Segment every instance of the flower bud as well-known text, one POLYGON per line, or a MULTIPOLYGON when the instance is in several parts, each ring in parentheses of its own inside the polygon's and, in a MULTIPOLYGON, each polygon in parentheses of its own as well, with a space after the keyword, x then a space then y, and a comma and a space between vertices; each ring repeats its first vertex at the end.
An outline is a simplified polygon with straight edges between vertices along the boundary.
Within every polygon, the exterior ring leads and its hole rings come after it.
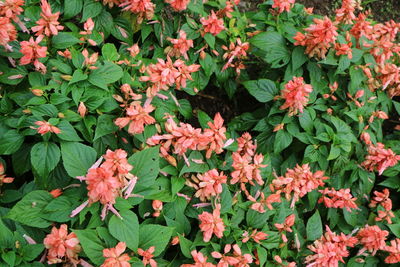
POLYGON ((42 96, 44 93, 45 92, 41 89, 33 89, 31 90, 32 94, 34 94, 36 96, 42 96))

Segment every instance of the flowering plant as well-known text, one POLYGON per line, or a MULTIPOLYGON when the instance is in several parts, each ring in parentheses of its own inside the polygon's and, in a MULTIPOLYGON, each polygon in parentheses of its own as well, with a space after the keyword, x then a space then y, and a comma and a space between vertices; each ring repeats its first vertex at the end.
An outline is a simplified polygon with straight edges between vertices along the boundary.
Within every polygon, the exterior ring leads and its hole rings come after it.
POLYGON ((400 102, 400 46, 397 40, 400 24, 393 21, 382 23, 372 22, 357 0, 344 0, 334 18, 322 17, 292 0, 270 0, 260 4, 256 10, 248 10, 241 0, 40 0, 0 0, 0 266, 44 266, 54 264, 78 266, 256 266, 337 266, 341 264, 375 266, 400 262, 400 224, 396 193, 399 189, 400 155, 399 126, 400 102), (213 104, 202 108, 197 99, 213 99, 213 104), (212 106, 221 107, 225 103, 231 108, 213 111, 212 106))

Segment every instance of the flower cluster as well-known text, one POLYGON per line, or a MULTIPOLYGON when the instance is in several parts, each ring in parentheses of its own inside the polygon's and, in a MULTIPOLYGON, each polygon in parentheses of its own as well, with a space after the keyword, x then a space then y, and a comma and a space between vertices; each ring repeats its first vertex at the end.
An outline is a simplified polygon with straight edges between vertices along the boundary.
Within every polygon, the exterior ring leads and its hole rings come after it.
POLYGON ((218 203, 212 213, 207 212, 205 211, 197 216, 200 221, 199 229, 203 232, 203 238, 204 242, 209 242, 214 234, 216 236, 219 238, 223 238, 223 233, 225 229, 225 225, 223 221, 220 217, 220 211, 221 207, 218 203))
POLYGON ((368 146, 368 154, 364 160, 361 165, 366 169, 372 172, 377 170, 380 176, 388 167, 391 167, 396 165, 400 159, 400 155, 396 155, 391 149, 385 149, 385 145, 381 143, 378 143, 375 145, 372 144, 368 146))
POLYGON ((351 212, 351 209, 358 209, 358 207, 356 203, 355 202, 357 199, 352 196, 350 192, 350 189, 343 189, 337 190, 333 188, 329 189, 330 188, 326 188, 323 190, 319 190, 319 191, 323 196, 317 201, 320 203, 324 203, 325 207, 330 208, 342 208, 340 209, 346 208, 347 211, 351 212))
POLYGON ((285 99, 285 103, 279 109, 285 109, 289 108, 289 116, 295 115, 299 112, 302 113, 304 108, 307 104, 309 95, 312 91, 312 86, 304 83, 303 77, 295 77, 287 83, 282 91, 281 98, 285 99))

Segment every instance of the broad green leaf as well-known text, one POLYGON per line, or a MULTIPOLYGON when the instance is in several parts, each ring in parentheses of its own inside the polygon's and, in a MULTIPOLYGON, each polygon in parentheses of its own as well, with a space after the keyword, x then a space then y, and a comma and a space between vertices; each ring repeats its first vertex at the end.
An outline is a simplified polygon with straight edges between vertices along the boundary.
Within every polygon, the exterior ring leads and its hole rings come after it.
POLYGON ((128 161, 133 167, 132 173, 138 177, 138 181, 135 188, 135 192, 139 192, 144 190, 152 186, 159 173, 160 168, 159 167, 159 146, 150 148, 149 148, 133 154, 128 160, 128 161))
POLYGON ((253 96, 260 102, 265 103, 271 101, 275 96, 279 94, 279 92, 274 82, 270 80, 266 79, 261 79, 259 80, 245 81, 243 84, 248 91, 253 96))
POLYGON ((49 192, 40 190, 36 190, 29 193, 21 200, 11 209, 6 217, 15 221, 32 227, 41 228, 46 228, 51 225, 51 222, 44 219, 40 216, 42 212, 45 207, 53 198, 49 192))
POLYGON ((103 114, 98 117, 95 131, 95 135, 94 140, 98 140, 97 139, 106 135, 109 134, 116 132, 118 130, 118 126, 115 125, 114 120, 116 117, 112 115, 104 114, 103 114))
POLYGON ((57 126, 61 131, 61 133, 56 135, 62 140, 67 141, 82 141, 82 140, 77 134, 77 133, 72 125, 66 120, 61 120, 59 124, 57 124, 57 126))
POLYGON ((24 137, 15 130, 10 130, 5 133, 5 134, 1 136, 0 149, 0 155, 8 155, 12 154, 18 150, 22 144, 24 140, 24 137))
POLYGON ((293 139, 292 135, 285 130, 282 130, 278 131, 275 137, 274 146, 274 151, 275 153, 279 153, 289 146, 292 143, 293 139))
POLYGON ((207 43, 210 47, 212 49, 216 48, 215 47, 215 36, 209 33, 206 33, 203 38, 204 38, 207 43))
POLYGON ((80 40, 71 33, 69 32, 59 32, 58 34, 52 37, 52 44, 53 48, 60 49, 65 49, 70 47, 80 42, 80 40))
POLYGON ((95 150, 91 147, 75 142, 61 142, 61 153, 63 161, 64 166, 67 172, 71 177, 82 176, 86 175, 89 168, 95 163, 97 154, 95 150))
POLYGON ((12 231, 9 229, 7 227, 0 218, 0 247, 4 248, 5 247, 11 248, 14 244, 14 237, 12 231))
POLYGON ((118 60, 119 56, 118 52, 114 44, 108 43, 106 44, 104 44, 102 48, 102 54, 105 60, 112 61, 118 60))
POLYGON ((168 227, 159 225, 149 224, 140 225, 140 232, 139 247, 145 250, 152 246, 155 246, 155 250, 154 255, 156 257, 162 253, 168 244, 170 240, 173 230, 173 228, 168 227))
POLYGON ((313 241, 319 238, 320 238, 323 233, 323 230, 321 218, 319 213, 318 210, 308 219, 306 227, 307 239, 308 240, 313 241))
POLYGON ((48 183, 47 178, 50 173, 57 165, 60 160, 60 150, 58 146, 54 143, 50 142, 41 142, 34 145, 31 150, 31 163, 34 170, 36 171, 40 178, 39 183, 41 187, 47 187, 48 183))
POLYGON ((179 243, 181 251, 184 256, 188 258, 192 258, 191 254, 191 250, 192 242, 181 235, 178 234, 179 238, 179 243))
POLYGON ((307 62, 308 58, 305 54, 305 50, 304 47, 298 46, 294 48, 292 54, 292 66, 293 70, 295 70, 299 68, 306 62, 307 62))
POLYGON ((67 0, 69 1, 64 1, 64 11, 63 16, 66 20, 75 16, 80 12, 81 12, 83 5, 83 0, 67 0))
POLYGON ((88 18, 92 18, 92 19, 99 15, 102 12, 103 8, 102 4, 96 1, 92 0, 85 0, 84 2, 82 18, 81 17, 81 22, 85 22, 88 18))
POLYGON ((69 83, 70 84, 71 84, 81 81, 86 80, 88 77, 89 76, 80 69, 76 69, 73 74, 72 77, 72 78, 69 83))
POLYGON ((189 156, 188 159, 190 165, 189 167, 186 163, 181 170, 179 175, 182 176, 183 174, 192 172, 203 173, 210 169, 209 168, 207 164, 208 163, 196 163, 196 161, 204 161, 204 158, 202 154, 198 151, 192 151, 189 156))
POLYGON ((82 230, 73 230, 73 231, 77 236, 83 249, 83 250, 90 260, 98 266, 100 266, 104 261, 103 252, 102 252, 104 248, 102 243, 95 230, 91 229, 86 229, 82 230))
POLYGON ((70 220, 71 219, 69 216, 74 208, 74 206, 67 196, 59 196, 51 201, 44 209, 43 212, 42 217, 51 221, 60 222, 66 222, 70 220))
POLYGON ((115 214, 112 216, 109 222, 108 227, 110 234, 118 240, 126 243, 127 247, 134 251, 136 251, 138 247, 139 241, 139 223, 136 214, 129 210, 120 211, 120 215, 121 215, 123 219, 118 218, 115 214))
POLYGON ((108 90, 108 89, 107 85, 115 82, 120 79, 123 75, 123 72, 121 67, 111 62, 106 61, 103 66, 101 66, 97 69, 94 70, 89 76, 89 82, 103 89, 108 90))

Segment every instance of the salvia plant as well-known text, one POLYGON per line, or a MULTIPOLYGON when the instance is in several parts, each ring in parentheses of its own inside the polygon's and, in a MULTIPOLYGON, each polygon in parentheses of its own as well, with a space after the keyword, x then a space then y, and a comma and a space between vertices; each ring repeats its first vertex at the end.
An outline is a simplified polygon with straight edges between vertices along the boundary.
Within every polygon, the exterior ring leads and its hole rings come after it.
POLYGON ((400 161, 400 45, 398 41, 400 24, 393 21, 376 23, 358 0, 344 0, 333 17, 321 16, 293 0, 269 0, 252 9, 242 0, 23 0, 0 0, 0 266, 101 266, 106 267, 147 266, 219 267, 272 266, 383 266, 400 262, 400 221, 399 217, 400 161), (197 103, 214 99, 203 107, 197 103), (221 108, 221 104, 229 107, 229 112, 221 108))

